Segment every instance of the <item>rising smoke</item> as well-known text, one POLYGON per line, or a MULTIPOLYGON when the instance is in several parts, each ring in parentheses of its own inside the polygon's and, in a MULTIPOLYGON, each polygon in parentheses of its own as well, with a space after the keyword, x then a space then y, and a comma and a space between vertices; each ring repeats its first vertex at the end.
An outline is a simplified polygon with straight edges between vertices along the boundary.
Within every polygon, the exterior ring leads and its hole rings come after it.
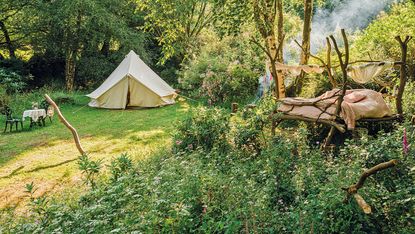
MULTIPOLYGON (((314 54, 320 49, 325 46, 325 38, 330 35, 343 28, 350 33, 363 28, 367 27, 370 22, 382 11, 390 6, 393 2, 399 2, 399 0, 332 0, 333 5, 335 6, 333 10, 322 9, 318 9, 313 16, 311 36, 311 50, 314 54)), ((293 48, 294 43, 290 43, 286 46, 293 48)), ((286 59, 289 60, 290 53, 286 53, 286 59)), ((298 38, 301 42, 301 33, 298 38)))

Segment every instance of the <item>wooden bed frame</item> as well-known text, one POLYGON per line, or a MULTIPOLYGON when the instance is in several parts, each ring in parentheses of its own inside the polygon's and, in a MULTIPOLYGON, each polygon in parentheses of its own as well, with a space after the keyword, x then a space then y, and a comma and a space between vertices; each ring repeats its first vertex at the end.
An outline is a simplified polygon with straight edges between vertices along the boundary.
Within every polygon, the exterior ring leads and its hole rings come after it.
MULTIPOLYGON (((341 93, 338 97, 335 113, 333 114, 334 120, 318 119, 310 118, 279 112, 276 109, 271 116, 272 122, 271 130, 273 135, 275 135, 275 129, 278 125, 280 123, 285 120, 294 120, 315 123, 320 123, 331 127, 329 133, 324 141, 323 148, 328 147, 336 131, 343 133, 347 132, 347 128, 340 116, 341 107, 346 91, 348 82, 347 77, 347 68, 350 64, 364 62, 380 62, 378 61, 373 61, 361 60, 353 62, 349 62, 349 46, 347 37, 344 28, 341 32, 344 44, 345 45, 344 54, 340 51, 336 40, 333 35, 327 38, 326 37, 327 47, 327 60, 326 62, 322 59, 309 53, 310 56, 320 61, 327 70, 329 79, 333 87, 337 87, 337 83, 333 77, 331 63, 330 59, 331 55, 331 43, 332 43, 339 59, 340 66, 342 73, 341 93)), ((398 91, 396 97, 396 106, 397 114, 381 118, 370 118, 357 120, 357 123, 368 122, 379 122, 402 121, 403 119, 402 99, 407 79, 406 67, 407 55, 407 44, 413 38, 407 35, 403 41, 399 35, 394 38, 398 41, 401 48, 401 61, 395 62, 396 65, 400 65, 400 77, 398 91)), ((306 52, 297 41, 296 42, 304 52, 306 52)))

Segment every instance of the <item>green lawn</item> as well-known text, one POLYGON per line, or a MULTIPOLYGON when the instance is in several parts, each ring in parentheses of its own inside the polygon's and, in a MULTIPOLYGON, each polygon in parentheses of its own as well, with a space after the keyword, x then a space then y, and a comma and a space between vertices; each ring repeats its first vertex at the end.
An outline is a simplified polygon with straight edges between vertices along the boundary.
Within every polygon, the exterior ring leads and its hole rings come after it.
MULTIPOLYGON (((33 181, 39 188, 38 194, 64 189, 70 185, 81 184, 80 172, 77 168, 76 160, 79 154, 74 144, 70 131, 61 124, 56 115, 52 124, 47 120, 46 127, 36 127, 30 130, 28 121, 24 123, 25 130, 21 132, 0 134, 0 207, 17 204, 24 198, 24 185, 33 181)), ((163 149, 170 143, 170 133, 174 128, 175 122, 183 118, 188 112, 189 105, 185 102, 180 102, 174 105, 159 108, 135 110, 114 110, 96 109, 86 106, 88 98, 77 97, 81 100, 75 105, 61 104, 61 111, 69 122, 78 130, 83 147, 93 159, 103 159, 105 166, 113 158, 126 151, 136 162, 152 154, 156 151, 163 149)), ((0 123, 4 126, 4 119, 0 119, 0 123)))

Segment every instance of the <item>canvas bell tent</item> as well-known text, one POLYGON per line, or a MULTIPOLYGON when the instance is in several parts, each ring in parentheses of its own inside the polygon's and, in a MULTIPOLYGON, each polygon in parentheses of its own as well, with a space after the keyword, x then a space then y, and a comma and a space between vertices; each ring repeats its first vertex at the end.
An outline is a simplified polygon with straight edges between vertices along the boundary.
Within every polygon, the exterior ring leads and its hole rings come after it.
POLYGON ((89 104, 89 106, 93 107, 113 109, 124 109, 128 107, 154 107, 173 104, 176 96, 175 90, 171 87, 144 63, 134 51, 130 51, 126 57, 121 63, 101 85, 96 90, 86 96, 92 99, 89 104))

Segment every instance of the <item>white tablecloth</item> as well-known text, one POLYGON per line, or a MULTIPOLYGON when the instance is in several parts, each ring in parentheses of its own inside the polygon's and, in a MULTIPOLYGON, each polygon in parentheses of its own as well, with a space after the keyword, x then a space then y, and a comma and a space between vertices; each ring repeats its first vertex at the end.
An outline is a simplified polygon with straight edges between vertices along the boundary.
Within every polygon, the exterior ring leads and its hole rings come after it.
POLYGON ((39 117, 41 117, 45 118, 47 115, 45 109, 36 109, 32 110, 28 110, 24 111, 23 116, 23 121, 26 117, 30 117, 34 122, 38 121, 39 117))

